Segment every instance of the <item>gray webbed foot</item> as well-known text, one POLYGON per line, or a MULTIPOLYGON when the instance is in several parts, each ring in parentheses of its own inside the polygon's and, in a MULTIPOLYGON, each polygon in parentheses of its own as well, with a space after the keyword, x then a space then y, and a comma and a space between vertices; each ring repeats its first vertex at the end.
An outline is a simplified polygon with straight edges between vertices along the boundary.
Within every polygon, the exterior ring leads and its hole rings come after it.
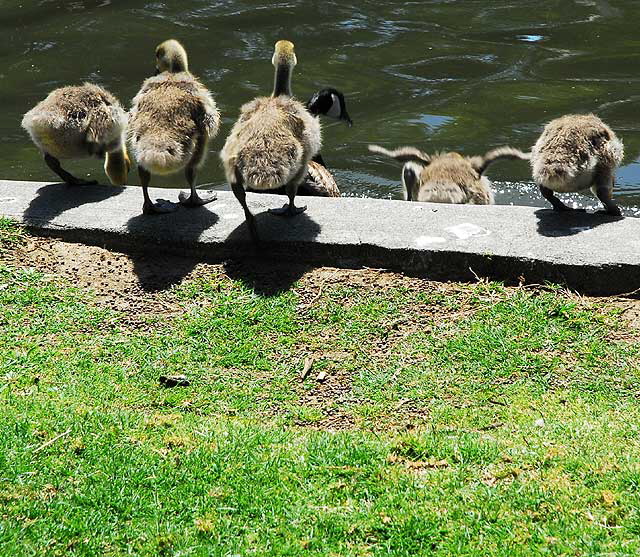
POLYGON ((299 214, 307 210, 306 206, 297 207, 294 205, 289 204, 285 204, 282 208, 270 209, 267 211, 271 214, 280 216, 291 217, 299 214))
POLYGON ((204 205, 216 200, 218 196, 212 192, 192 193, 184 191, 179 192, 179 202, 183 205, 189 207, 196 207, 204 205))
POLYGON ((178 205, 167 200, 162 199, 158 199, 155 203, 149 203, 145 202, 143 205, 143 214, 161 214, 170 213, 176 211, 178 207, 178 205))

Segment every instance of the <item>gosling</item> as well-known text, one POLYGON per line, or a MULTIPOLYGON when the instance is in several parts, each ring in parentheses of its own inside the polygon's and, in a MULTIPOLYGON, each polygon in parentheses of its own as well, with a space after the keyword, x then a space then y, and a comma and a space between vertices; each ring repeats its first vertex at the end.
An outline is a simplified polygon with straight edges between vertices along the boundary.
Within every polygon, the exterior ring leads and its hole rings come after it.
POLYGON ((72 159, 92 157, 104 158, 104 170, 113 185, 125 185, 130 165, 126 149, 125 136, 127 116, 119 101, 110 93, 101 87, 87 82, 80 86, 67 86, 53 90, 47 97, 24 115, 21 125, 29 134, 33 142, 43 154, 45 162, 50 169, 66 183, 73 186, 98 184, 96 180, 90 181, 78 178, 61 168, 60 159, 72 159))
POLYGON ((272 63, 275 68, 274 88, 271 97, 259 97, 241 107, 241 114, 232 129, 220 154, 227 178, 236 197, 243 208, 249 230, 254 240, 258 239, 255 218, 248 208, 245 189, 260 190, 276 190, 283 186, 290 202, 279 209, 269 209, 270 214, 293 216, 306 210, 306 206, 296 207, 294 201, 299 186, 305 178, 309 161, 319 152, 321 144, 321 131, 318 119, 311 115, 302 103, 292 98, 291 87, 292 72, 297 62, 293 43, 282 39, 276 43, 272 63))
POLYGON ((623 145, 612 130, 599 118, 593 114, 585 115, 566 115, 548 123, 532 149, 531 164, 533 177, 539 188, 542 195, 556 211, 569 211, 573 209, 564 204, 553 192, 583 192, 590 189, 604 205, 606 214, 617 216, 622 214, 620 209, 611 198, 615 180, 615 171, 622 161, 624 153, 623 145))
POLYGON ((404 147, 391 151, 376 145, 369 145, 369 151, 385 155, 405 163, 402 174, 402 180, 406 193, 405 199, 409 201, 461 204, 489 205, 494 203, 494 197, 489 180, 483 174, 491 164, 501 159, 512 159, 529 160, 530 154, 511 147, 500 147, 487 152, 484 156, 466 157, 454 152, 429 155, 413 147, 404 147))
POLYGON ((152 202, 148 192, 151 174, 166 175, 185 169, 185 176, 190 188, 190 193, 180 192, 179 203, 189 207, 201 206, 216 199, 213 193, 199 194, 196 189, 196 172, 205 160, 209 140, 219 132, 220 114, 212 95, 189 71, 187 54, 183 46, 176 40, 167 40, 156 47, 156 75, 145 80, 134 100, 130 115, 128 135, 132 150, 136 159, 144 197, 143 213, 148 214, 172 212, 178 208, 176 204, 163 199, 152 202))

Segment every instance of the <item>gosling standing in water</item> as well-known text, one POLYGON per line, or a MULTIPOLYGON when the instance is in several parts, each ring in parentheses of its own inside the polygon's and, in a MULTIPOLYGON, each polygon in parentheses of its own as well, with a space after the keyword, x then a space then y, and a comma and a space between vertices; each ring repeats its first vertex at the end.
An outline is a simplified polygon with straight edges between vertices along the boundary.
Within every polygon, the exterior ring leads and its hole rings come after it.
POLYGON ((550 202, 556 211, 566 211, 573 210, 556 197, 554 192, 584 192, 590 188, 603 204, 608 215, 621 216, 621 211, 612 199, 616 168, 620 165, 624 154, 623 144, 603 121, 592 113, 587 115, 566 115, 547 124, 531 152, 531 164, 534 178, 544 198, 550 202))
POLYGON ((292 216, 303 212, 307 207, 296 207, 294 202, 298 187, 305 178, 309 161, 318 153, 321 145, 320 121, 309 113, 303 104, 292 98, 291 87, 292 72, 297 62, 293 44, 285 39, 276 43, 272 63, 275 68, 274 90, 271 97, 259 97, 241 107, 241 115, 232 129, 220 154, 227 178, 236 197, 243 207, 252 238, 257 239, 255 219, 247 206, 245 188, 256 190, 275 190, 283 186, 290 201, 280 209, 269 209, 270 214, 292 216))
POLYGON ((74 159, 94 156, 105 159, 104 170, 113 185, 122 185, 126 183, 130 162, 127 155, 124 135, 128 116, 117 99, 103 88, 93 84, 86 83, 80 86, 68 86, 53 90, 47 97, 24 115, 21 126, 30 134, 32 140, 44 155, 45 164, 68 185, 92 185, 98 182, 77 178, 62 168, 59 159, 74 159))
POLYGON ((405 163, 402 174, 402 181, 406 191, 406 199, 410 201, 461 204, 489 205, 494 203, 494 197, 491 187, 491 183, 483 174, 491 164, 501 159, 512 159, 529 160, 530 155, 514 148, 508 147, 497 148, 488 152, 484 156, 466 157, 454 152, 429 155, 413 147, 404 147, 391 151, 376 145, 369 145, 370 151, 388 156, 405 163))
POLYGON ((129 140, 136 159, 144 196, 143 213, 148 214, 176 211, 177 205, 165 200, 151 201, 148 192, 151 174, 164 175, 176 173, 184 168, 186 179, 190 187, 190 193, 180 192, 179 199, 181 204, 192 207, 203 205, 216 199, 214 193, 199 194, 196 189, 196 172, 205 160, 208 141, 217 134, 221 117, 215 102, 210 93, 189 71, 186 51, 177 40, 168 40, 156 47, 156 76, 146 79, 133 101, 129 122, 129 140))

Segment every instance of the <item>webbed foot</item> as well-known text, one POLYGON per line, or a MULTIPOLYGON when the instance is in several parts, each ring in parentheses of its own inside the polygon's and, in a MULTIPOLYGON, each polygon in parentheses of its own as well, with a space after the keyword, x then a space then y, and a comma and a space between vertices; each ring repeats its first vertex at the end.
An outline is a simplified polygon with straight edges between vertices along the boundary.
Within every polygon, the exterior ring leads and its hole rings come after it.
POLYGON ((270 209, 267 211, 271 214, 280 216, 291 217, 299 214, 307 210, 306 206, 297 207, 294 205, 289 204, 285 204, 282 208, 270 209))
POLYGON ((212 192, 196 193, 192 193, 184 191, 179 192, 179 202, 183 205, 189 207, 196 207, 204 205, 216 200, 218 195, 212 192))
POLYGON ((176 211, 178 207, 178 205, 174 203, 167 200, 162 199, 158 199, 155 203, 149 203, 145 202, 143 205, 143 214, 159 214, 170 213, 176 211))

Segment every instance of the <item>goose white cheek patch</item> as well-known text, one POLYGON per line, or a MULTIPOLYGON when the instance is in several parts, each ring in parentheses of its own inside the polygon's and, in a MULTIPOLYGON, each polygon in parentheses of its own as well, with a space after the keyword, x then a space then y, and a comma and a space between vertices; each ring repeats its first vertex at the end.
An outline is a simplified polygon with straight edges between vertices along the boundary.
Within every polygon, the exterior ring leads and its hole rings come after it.
POLYGON ((331 95, 332 101, 332 105, 328 112, 327 111, 327 116, 337 119, 340 119, 341 110, 339 98, 334 94, 331 95))

